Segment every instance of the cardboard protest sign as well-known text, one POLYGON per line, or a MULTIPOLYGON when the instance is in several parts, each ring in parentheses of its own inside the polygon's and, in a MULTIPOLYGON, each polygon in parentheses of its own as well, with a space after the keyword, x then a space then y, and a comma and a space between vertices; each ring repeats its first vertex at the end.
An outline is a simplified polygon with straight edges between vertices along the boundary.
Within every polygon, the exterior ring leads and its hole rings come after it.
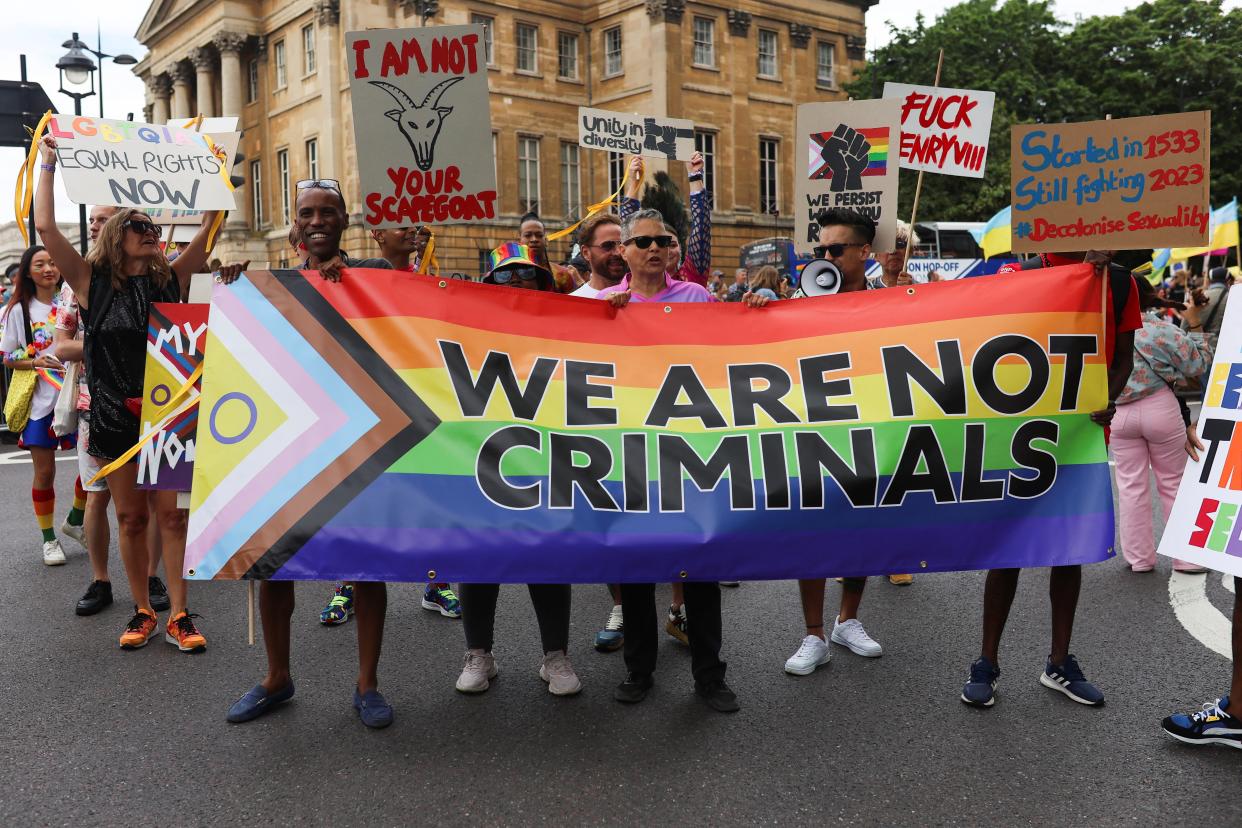
POLYGON ((1021 253, 1036 252, 1143 249, 1205 245, 1209 236, 1210 111, 1193 112, 1065 124, 1016 125, 1011 132, 1012 251, 1021 253))
MULTIPOLYGON (((200 125, 193 127, 187 127, 191 119, 179 119, 169 122, 169 126, 188 128, 192 131, 208 135, 216 145, 223 149, 226 175, 232 175, 233 162, 239 147, 241 135, 237 130, 238 124, 238 117, 212 117, 203 119, 200 125)), ((202 210, 192 210, 177 208, 148 208, 147 212, 156 223, 166 227, 180 225, 197 227, 201 222, 202 210)), ((229 209, 236 209, 237 194, 234 190, 234 205, 229 209)))
MULTIPOLYGON (((170 402, 174 393, 183 386, 203 359, 210 304, 153 303, 149 317, 143 398, 140 418, 143 435, 155 424, 155 414, 170 402)), ((145 443, 138 456, 138 488, 189 492, 196 452, 195 439, 198 421, 198 408, 194 407, 174 417, 156 436, 145 443)), ((195 399, 199 393, 197 384, 186 401, 195 399)))
POLYGON ((901 100, 901 135, 899 153, 901 167, 920 171, 977 178, 983 178, 995 100, 995 92, 944 88, 885 82, 883 97, 901 100))
POLYGON ((367 229, 428 224, 472 223, 493 219, 497 216, 495 169, 493 160, 486 59, 482 52, 484 27, 477 25, 349 32, 346 37, 356 148, 364 204, 363 215, 367 229))
POLYGON ((795 139, 796 153, 806 152, 806 162, 795 164, 795 242, 798 252, 810 252, 817 242, 819 229, 815 219, 821 210, 837 207, 853 209, 876 219, 878 226, 873 248, 878 251, 892 250, 895 242, 898 183, 897 143, 900 135, 900 102, 894 99, 805 104, 799 106, 795 139))
POLYGON ((1199 437, 1207 449, 1200 451, 1200 459, 1188 461, 1159 548, 1160 554, 1242 577, 1242 284, 1231 289, 1213 366, 1204 380, 1206 391, 1198 424, 1199 437))
POLYGON ((584 107, 578 107, 579 143, 583 147, 672 160, 688 160, 695 150, 693 122, 689 120, 639 115, 584 107))
MULTIPOLYGON (((67 194, 75 204, 114 205, 146 210, 156 208, 204 210, 226 210, 235 208, 233 189, 229 182, 225 150, 204 134, 173 126, 163 126, 82 116, 70 118, 57 116, 49 120, 48 129, 58 142, 57 154, 67 194)), ((237 137, 234 133, 232 146, 236 149, 237 137)))

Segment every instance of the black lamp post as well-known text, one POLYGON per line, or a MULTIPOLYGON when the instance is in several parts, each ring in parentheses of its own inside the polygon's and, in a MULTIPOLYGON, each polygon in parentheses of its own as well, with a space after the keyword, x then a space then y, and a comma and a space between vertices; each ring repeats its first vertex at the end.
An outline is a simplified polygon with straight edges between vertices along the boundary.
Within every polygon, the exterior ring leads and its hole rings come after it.
POLYGON ((114 64, 127 66, 137 64, 138 60, 131 55, 124 53, 114 55, 102 52, 101 35, 97 27, 97 47, 93 50, 78 38, 78 34, 74 33, 72 38, 62 43, 63 47, 71 50, 75 49, 93 54, 99 62, 99 117, 104 117, 104 106, 103 63, 105 59, 110 59, 114 64))
MULTIPOLYGON (((59 71, 60 85, 59 92, 73 98, 75 116, 81 116, 81 100, 95 94, 94 83, 95 61, 87 54, 75 31, 72 39, 64 44, 69 50, 55 65, 59 71)), ((86 205, 79 205, 80 252, 85 255, 87 250, 86 205)))

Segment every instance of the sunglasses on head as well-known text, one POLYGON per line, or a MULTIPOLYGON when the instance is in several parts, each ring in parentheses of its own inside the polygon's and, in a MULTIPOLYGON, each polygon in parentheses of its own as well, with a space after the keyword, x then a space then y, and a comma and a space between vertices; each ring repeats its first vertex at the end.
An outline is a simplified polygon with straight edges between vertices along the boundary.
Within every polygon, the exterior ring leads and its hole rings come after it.
POLYGON ((538 268, 527 266, 493 271, 492 276, 495 283, 500 284, 507 284, 515 278, 525 281, 535 281, 539 279, 540 272, 538 268))
POLYGON ((341 187, 339 181, 332 179, 305 179, 297 182, 296 187, 299 190, 312 189, 325 189, 334 191, 341 194, 341 187))
POLYGON ((129 228, 141 236, 152 232, 157 240, 162 237, 162 227, 149 221, 142 219, 135 219, 131 218, 124 221, 122 227, 129 228))
POLYGON ((851 247, 865 247, 866 243, 833 243, 835 244, 820 245, 813 248, 813 253, 816 258, 822 259, 827 257, 838 258, 842 256, 846 248, 851 247))
POLYGON ((670 235, 648 236, 640 236, 632 237, 624 242, 624 244, 633 244, 643 250, 649 249, 653 243, 659 248, 666 249, 672 244, 674 237, 670 235))

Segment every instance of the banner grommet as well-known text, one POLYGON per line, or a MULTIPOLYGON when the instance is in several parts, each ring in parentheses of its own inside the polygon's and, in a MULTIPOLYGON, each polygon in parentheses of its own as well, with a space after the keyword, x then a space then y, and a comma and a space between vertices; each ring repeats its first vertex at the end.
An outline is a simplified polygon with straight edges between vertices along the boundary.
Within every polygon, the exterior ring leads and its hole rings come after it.
POLYGON ((186 574, 192 578, 195 574, 195 569, 192 568, 187 570, 186 574))
POLYGON ((913 287, 908 287, 907 291, 907 295, 911 295, 911 296, 915 295, 916 291, 913 287))
POLYGON ((686 570, 682 570, 679 573, 679 577, 684 580, 687 576, 687 572, 686 570))
POLYGON ((438 284, 439 288, 446 288, 447 286, 447 281, 445 280, 440 280, 438 284))
POLYGON ((920 562, 920 567, 924 569, 928 568, 928 564, 925 560, 920 562))
POLYGON ((437 576, 436 570, 428 570, 427 575, 428 579, 434 581, 437 576))
POLYGON ((666 313, 670 313, 673 311, 672 310, 671 306, 666 305, 664 308, 664 312, 666 313))

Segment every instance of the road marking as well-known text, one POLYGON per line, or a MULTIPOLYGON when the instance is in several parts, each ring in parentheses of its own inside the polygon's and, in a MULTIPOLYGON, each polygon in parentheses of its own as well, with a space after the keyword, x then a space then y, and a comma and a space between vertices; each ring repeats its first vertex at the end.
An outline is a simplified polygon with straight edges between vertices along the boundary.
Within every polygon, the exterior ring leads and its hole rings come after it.
POLYGON ((1233 576, 1227 573, 1222 573, 1222 584, 1226 590, 1227 590, 1231 593, 1235 593, 1235 580, 1233 576))
MULTIPOLYGON (((28 464, 33 462, 28 451, 23 450, 0 454, 0 465, 21 464, 28 464)), ((56 457, 57 462, 77 461, 76 454, 69 454, 56 457)))
MULTIPOLYGON (((1232 621, 1209 601, 1206 592, 1206 586, 1209 576, 1188 574, 1174 571, 1169 578, 1169 602, 1182 626, 1197 640, 1209 649, 1226 658, 1231 659, 1231 643, 1232 621)), ((1231 576, 1226 575, 1225 579, 1228 589, 1231 576)))

